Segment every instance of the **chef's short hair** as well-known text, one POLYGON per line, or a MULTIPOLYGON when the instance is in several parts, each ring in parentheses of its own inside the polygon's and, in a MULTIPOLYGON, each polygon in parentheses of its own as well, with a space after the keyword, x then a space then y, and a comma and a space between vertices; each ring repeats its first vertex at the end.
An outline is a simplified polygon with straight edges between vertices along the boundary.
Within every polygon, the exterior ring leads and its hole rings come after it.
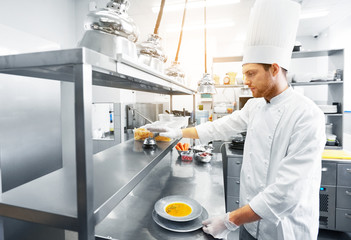
MULTIPOLYGON (((270 70, 268 69, 273 65, 271 64, 266 64, 260 63, 263 67, 265 70, 266 71, 270 70)), ((286 78, 287 74, 287 70, 281 67, 282 71, 282 72, 286 78)))

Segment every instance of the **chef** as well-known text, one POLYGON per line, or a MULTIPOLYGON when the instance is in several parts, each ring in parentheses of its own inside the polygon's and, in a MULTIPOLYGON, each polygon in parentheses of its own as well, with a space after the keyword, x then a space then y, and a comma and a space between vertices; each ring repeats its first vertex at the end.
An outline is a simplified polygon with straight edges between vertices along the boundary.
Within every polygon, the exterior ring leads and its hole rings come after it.
POLYGON ((302 95, 295 92, 288 84, 286 76, 296 35, 300 10, 300 5, 290 0, 256 0, 250 16, 248 33, 244 51, 242 72, 245 77, 245 83, 251 90, 254 98, 249 100, 241 111, 234 111, 231 115, 187 129, 160 129, 162 136, 177 138, 181 137, 199 139, 203 144, 212 140, 227 139, 236 133, 247 132, 243 156, 243 161, 240 179, 240 209, 207 219, 203 223, 203 231, 217 238, 227 238, 229 232, 240 228, 240 239, 295 240, 308 240, 317 239, 319 222, 319 191, 321 176, 321 156, 325 143, 325 125, 323 113, 312 101, 302 95))

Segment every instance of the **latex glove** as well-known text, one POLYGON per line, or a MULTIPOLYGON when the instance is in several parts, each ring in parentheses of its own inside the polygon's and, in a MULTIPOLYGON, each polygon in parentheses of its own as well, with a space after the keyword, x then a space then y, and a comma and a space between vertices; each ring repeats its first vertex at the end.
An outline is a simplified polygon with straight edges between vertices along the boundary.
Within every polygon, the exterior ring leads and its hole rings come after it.
POLYGON ((146 126, 146 129, 152 132, 157 132, 161 133, 158 135, 166 137, 171 138, 177 139, 182 137, 182 130, 180 129, 175 129, 167 127, 161 126, 146 126))
POLYGON ((204 225, 203 230, 206 233, 211 235, 215 238, 224 239, 226 239, 228 235, 231 231, 234 231, 240 227, 230 221, 229 220, 229 212, 226 214, 207 219, 201 223, 204 225))

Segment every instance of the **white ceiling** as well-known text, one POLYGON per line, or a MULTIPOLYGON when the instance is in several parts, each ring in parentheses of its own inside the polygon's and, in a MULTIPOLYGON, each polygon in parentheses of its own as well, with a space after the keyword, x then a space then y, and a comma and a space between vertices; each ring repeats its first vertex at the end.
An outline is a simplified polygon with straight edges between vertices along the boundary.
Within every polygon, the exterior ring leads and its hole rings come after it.
MULTIPOLYGON (((341 19, 351 14, 351 0, 294 0, 301 3, 302 7, 302 13, 317 10, 328 10, 329 14, 324 17, 309 19, 301 19, 300 22, 298 32, 298 36, 305 36, 318 34, 341 19)), ((230 28, 215 30, 209 30, 209 34, 222 34, 223 31, 227 34, 234 33, 237 35, 245 34, 245 30, 250 10, 255 0, 241 0, 241 3, 222 6, 212 7, 207 8, 207 20, 208 22, 220 19, 227 19, 235 22, 235 26, 230 28)), ((156 22, 157 14, 151 11, 152 7, 159 6, 162 0, 130 0, 131 5, 128 12, 131 17, 138 19, 143 16, 144 20, 148 21, 154 26, 156 22)), ((165 12, 162 19, 161 26, 161 31, 168 25, 176 25, 180 26, 183 12, 182 10, 175 12, 165 12)), ((190 9, 187 12, 185 25, 197 22, 203 22, 203 9, 190 9)), ((185 3, 185 0, 166 0, 166 4, 185 3)), ((201 0, 188 0, 188 2, 197 1, 203 1, 201 0)))

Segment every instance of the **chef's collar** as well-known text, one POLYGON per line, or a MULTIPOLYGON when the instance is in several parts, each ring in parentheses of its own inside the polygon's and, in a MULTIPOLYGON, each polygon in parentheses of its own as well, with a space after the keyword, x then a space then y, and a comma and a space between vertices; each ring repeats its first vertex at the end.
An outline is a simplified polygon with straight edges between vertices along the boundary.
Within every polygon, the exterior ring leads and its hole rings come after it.
POLYGON ((291 86, 290 88, 289 86, 288 88, 278 95, 272 98, 269 102, 267 101, 265 102, 272 104, 277 104, 281 102, 282 102, 283 98, 284 99, 291 94, 292 90, 291 86))

